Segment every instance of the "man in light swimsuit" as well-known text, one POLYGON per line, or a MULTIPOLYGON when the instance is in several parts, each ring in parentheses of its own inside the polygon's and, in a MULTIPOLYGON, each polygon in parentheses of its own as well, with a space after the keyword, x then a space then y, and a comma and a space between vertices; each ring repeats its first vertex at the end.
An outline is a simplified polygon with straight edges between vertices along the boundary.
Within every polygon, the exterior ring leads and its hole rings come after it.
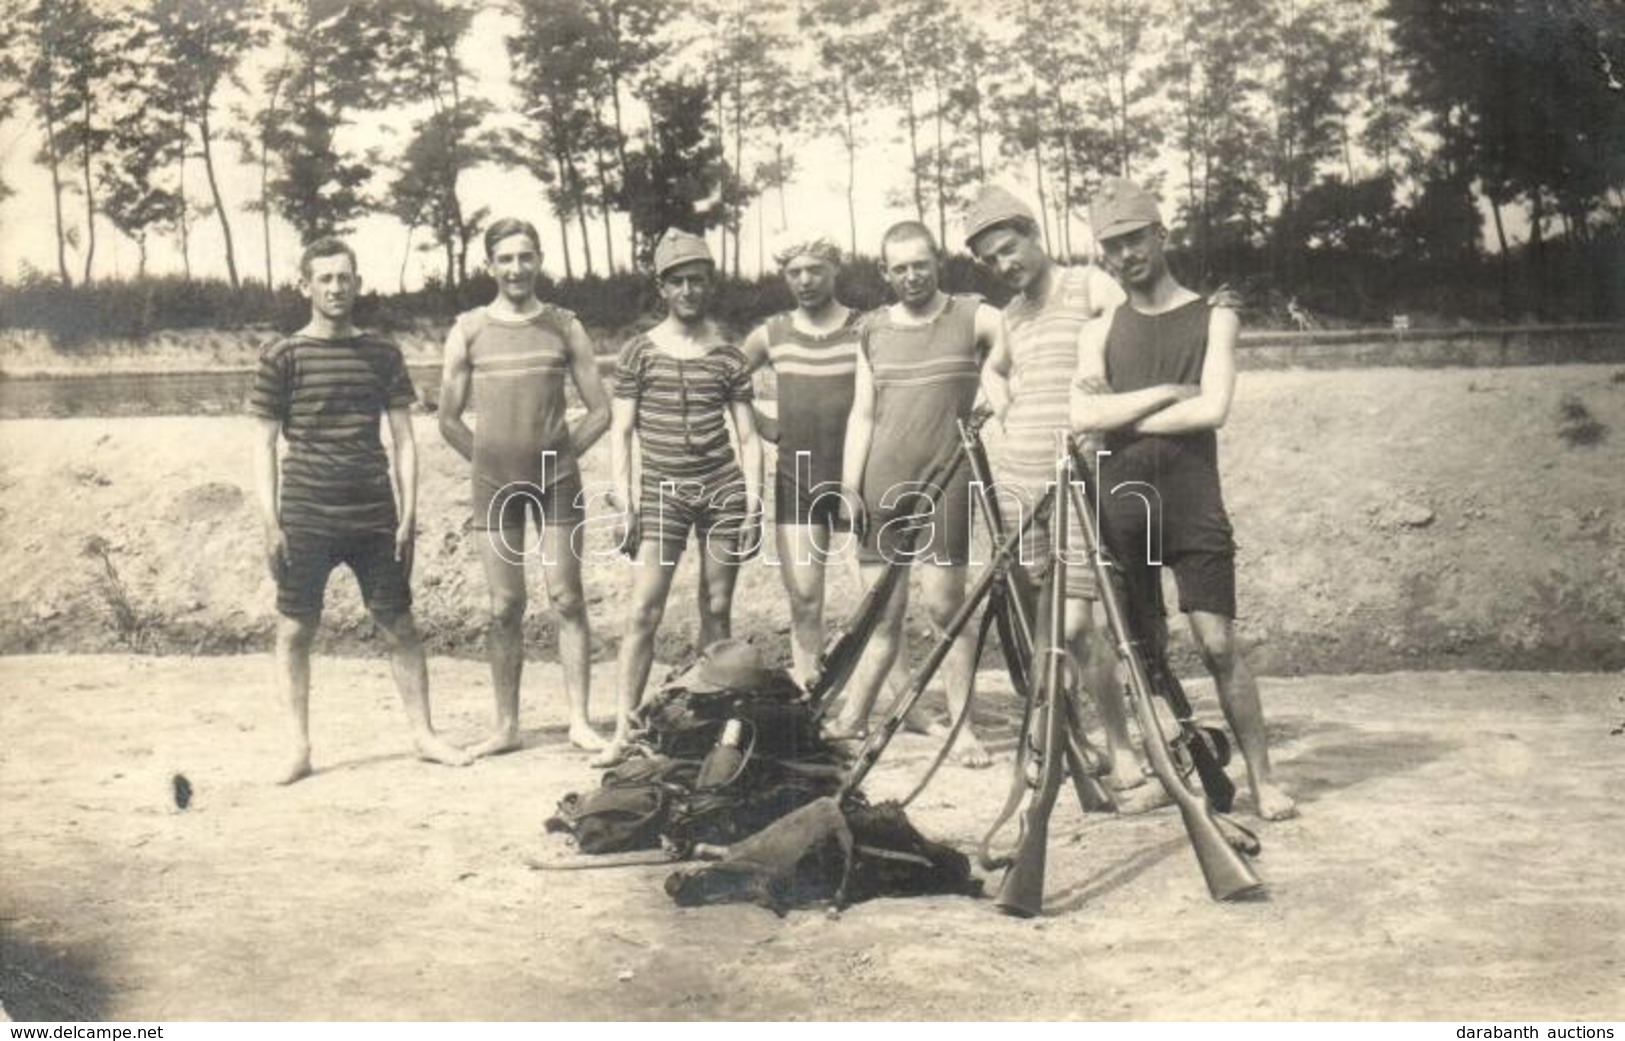
MULTIPOLYGON (((1054 482, 1058 432, 1069 432, 1069 385, 1076 369, 1079 337, 1088 322, 1123 300, 1125 294, 1109 276, 1092 265, 1063 267, 1045 253, 1033 211, 1001 186, 988 185, 978 194, 965 216, 965 239, 972 254, 1016 293, 1004 309, 1008 349, 988 358, 987 382, 1004 434, 996 472, 1001 499, 1012 499, 1026 517, 1054 482)), ((1108 785, 1117 793, 1120 812, 1145 811, 1168 800, 1159 785, 1149 785, 1127 729, 1126 706, 1115 672, 1115 654, 1092 622, 1096 592, 1093 574, 1087 567, 1067 568, 1066 638, 1075 661, 1083 668, 1084 684, 1094 696, 1105 733, 1109 766, 1108 785)), ((1051 542, 1043 525, 1033 525, 1031 541, 1022 546, 1022 559, 1040 579, 1051 564, 1051 542)), ((1074 522, 1073 546, 1083 544, 1074 522)))
POLYGON ((489 592, 490 614, 486 639, 495 703, 495 720, 490 736, 470 750, 480 756, 520 748, 519 695, 524 660, 523 621, 526 607, 525 536, 527 513, 535 519, 541 566, 558 630, 558 650, 568 702, 570 743, 595 752, 605 745, 589 724, 590 634, 581 577, 582 484, 577 459, 609 428, 609 401, 599 376, 593 342, 573 313, 538 299, 536 289, 542 258, 537 230, 527 222, 506 217, 491 224, 484 235, 489 267, 499 292, 492 303, 459 315, 446 340, 438 415, 441 434, 472 466, 473 525, 489 592), (566 382, 573 383, 587 411, 572 423, 566 420, 566 382), (463 416, 474 389, 480 418, 472 431, 463 416))

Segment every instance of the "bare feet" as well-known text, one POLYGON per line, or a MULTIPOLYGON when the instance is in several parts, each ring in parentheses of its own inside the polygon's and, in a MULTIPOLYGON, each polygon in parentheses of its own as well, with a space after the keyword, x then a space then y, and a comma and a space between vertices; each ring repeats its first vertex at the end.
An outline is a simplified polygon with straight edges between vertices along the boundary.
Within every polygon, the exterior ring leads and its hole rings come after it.
POLYGON ((867 727, 849 725, 843 720, 837 720, 823 725, 821 733, 822 738, 827 742, 834 743, 852 743, 864 741, 868 736, 867 727))
POLYGON ((1146 784, 1146 776, 1132 761, 1128 755, 1118 755, 1104 781, 1113 792, 1126 792, 1140 787, 1146 784))
POLYGON ((591 752, 600 752, 605 750, 607 746, 606 740, 584 721, 571 724, 568 731, 568 739, 575 748, 591 752))
POLYGON ((967 769, 979 770, 989 768, 993 762, 992 757, 974 734, 967 729, 960 737, 956 755, 959 765, 967 769))
POLYGON ((436 735, 422 735, 415 739, 414 744, 419 759, 448 766, 466 766, 473 762, 475 756, 469 751, 450 744, 436 735))
POLYGON ((309 746, 302 746, 296 750, 274 776, 275 783, 279 785, 289 785, 309 776, 312 772, 309 746))
POLYGON ((593 768, 608 768, 618 765, 626 759, 629 751, 623 738, 616 735, 600 753, 589 760, 589 766, 593 768))
POLYGON ((1120 788, 1110 784, 1112 798, 1119 815, 1130 816, 1142 814, 1169 805, 1172 801, 1167 791, 1160 782, 1148 783, 1142 776, 1140 784, 1127 788, 1120 788))
POLYGON ((903 722, 903 728, 906 732, 939 738, 945 737, 948 732, 947 725, 925 710, 916 708, 905 715, 903 722))
POLYGON ((1273 783, 1262 782, 1252 785, 1256 812, 1260 819, 1270 821, 1286 820, 1298 816, 1298 810, 1293 799, 1273 783))
POLYGON ((465 750, 473 758, 480 758, 488 756, 499 755, 518 750, 524 746, 516 726, 511 728, 501 727, 495 730, 486 738, 465 750))

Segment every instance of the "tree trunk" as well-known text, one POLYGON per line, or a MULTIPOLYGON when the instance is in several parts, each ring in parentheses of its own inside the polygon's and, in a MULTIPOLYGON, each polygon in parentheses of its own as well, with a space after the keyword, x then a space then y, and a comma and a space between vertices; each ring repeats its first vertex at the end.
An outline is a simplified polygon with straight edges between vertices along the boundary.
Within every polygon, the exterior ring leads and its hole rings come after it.
POLYGON ((277 105, 283 82, 287 74, 286 54, 284 64, 272 81, 270 94, 263 116, 265 121, 261 136, 260 175, 260 189, 259 198, 262 221, 263 253, 266 291, 271 291, 274 285, 271 240, 271 205, 269 191, 269 157, 271 121, 276 117, 277 105))
POLYGON ((917 219, 923 222, 925 218, 923 192, 918 141, 918 130, 912 89, 910 82, 912 73, 905 54, 902 58, 902 74, 900 78, 904 95, 904 103, 910 148, 911 162, 910 166, 917 219))
POLYGON ((945 174, 946 150, 944 130, 945 108, 941 83, 941 68, 933 69, 933 79, 935 100, 934 113, 935 136, 936 140, 934 169, 935 189, 938 219, 938 241, 945 249, 947 242, 946 219, 946 195, 945 174))
POLYGON ((88 286, 92 279, 92 266, 96 245, 95 217, 96 213, 92 167, 91 131, 93 108, 88 99, 83 106, 83 122, 82 129, 84 138, 81 144, 82 169, 86 209, 86 247, 82 283, 88 286))
POLYGON ((412 241, 416 225, 408 224, 406 231, 406 239, 398 276, 398 293, 402 294, 406 293, 405 281, 412 250, 412 241))
POLYGON ((1531 246, 1530 255, 1531 278, 1533 295, 1533 310, 1538 320, 1545 320, 1547 316, 1545 291, 1547 270, 1544 229, 1545 209, 1541 193, 1538 187, 1530 190, 1531 217, 1530 223, 1531 246))
MULTIPOLYGON (((622 110, 620 98, 620 82, 618 73, 612 73, 610 79, 612 109, 616 134, 616 146, 623 187, 629 183, 630 169, 629 159, 625 144, 627 135, 624 130, 622 110)), ((638 254, 639 242, 636 224, 629 220, 629 254, 635 267, 638 254)))
POLYGON ((571 210, 569 200, 573 197, 571 171, 564 153, 555 148, 554 159, 560 195, 555 207, 561 238, 561 247, 565 264, 567 278, 574 278, 573 266, 569 243, 568 220, 571 210))
POLYGON ((585 273, 590 276, 594 273, 593 255, 591 251, 587 211, 585 204, 577 203, 576 214, 581 235, 585 269, 585 273))
POLYGON ((849 77, 843 68, 840 81, 846 130, 843 142, 846 146, 848 173, 846 195, 849 223, 849 233, 853 257, 857 256, 859 248, 855 204, 856 155, 857 155, 855 117, 851 97, 849 77))
POLYGON ((567 214, 561 211, 556 211, 556 216, 559 228, 561 240, 561 249, 565 267, 565 275, 567 279, 574 279, 571 253, 568 239, 569 233, 567 214))
POLYGON ((1508 248, 1499 199, 1491 194, 1490 199, 1499 248, 1500 314, 1503 324, 1509 320, 1511 311, 1511 287, 1508 248))
POLYGON ((56 129, 55 98, 52 81, 48 76, 45 85, 45 103, 42 108, 47 135, 47 149, 52 185, 59 274, 64 285, 72 284, 66 261, 66 232, 62 201, 63 187, 60 168, 60 155, 56 143, 56 129))
POLYGON ((190 261, 189 238, 189 209, 187 201, 185 176, 187 155, 183 144, 178 162, 177 181, 177 191, 180 201, 177 224, 179 243, 183 264, 183 276, 186 282, 192 282, 193 275, 190 261))
POLYGON ((975 87, 971 93, 974 131, 977 160, 977 178, 979 184, 985 184, 987 180, 987 174, 985 152, 985 128, 982 111, 979 87, 975 87))
POLYGON ((207 180, 223 236, 228 276, 234 291, 241 288, 235 257, 234 242, 226 207, 220 191, 212 158, 212 137, 209 120, 210 102, 206 97, 202 103, 198 122, 202 158, 204 163, 207 180))
POLYGON ((740 276, 741 254, 741 234, 745 203, 743 153, 743 142, 745 117, 742 73, 736 65, 733 82, 734 102, 734 119, 733 123, 735 168, 734 172, 738 183, 732 228, 733 243, 732 272, 736 279, 740 276))

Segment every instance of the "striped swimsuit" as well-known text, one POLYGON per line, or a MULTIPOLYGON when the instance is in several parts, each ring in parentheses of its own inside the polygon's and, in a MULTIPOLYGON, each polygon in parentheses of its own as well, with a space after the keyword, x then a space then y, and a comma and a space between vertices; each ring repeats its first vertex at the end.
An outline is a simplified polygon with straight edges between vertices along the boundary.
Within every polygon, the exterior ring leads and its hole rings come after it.
POLYGON ((765 324, 768 360, 777 379, 780 433, 775 484, 775 523, 832 526, 838 504, 847 423, 853 402, 857 352, 861 330, 862 315, 853 310, 841 327, 819 336, 796 329, 790 313, 774 314, 765 324))
MULTIPOLYGON (((975 326, 979 296, 952 296, 939 314, 926 325, 900 325, 891 320, 889 308, 872 313, 865 322, 861 346, 874 374, 874 428, 861 489, 870 526, 859 559, 870 563, 902 558, 896 545, 906 525, 897 519, 918 510, 928 469, 957 439, 956 421, 971 414, 979 386, 981 361, 975 326)), ((908 559, 929 563, 961 565, 969 562, 970 526, 970 470, 963 466, 944 484, 927 531, 922 532, 908 559)))
POLYGON ((636 402, 635 428, 639 441, 641 470, 639 512, 642 542, 659 541, 676 550, 662 559, 676 561, 692 528, 701 539, 739 539, 747 512, 744 477, 729 437, 728 417, 731 403, 749 403, 753 395, 745 357, 734 345, 717 344, 696 358, 676 358, 641 333, 626 344, 619 358, 614 384, 614 397, 636 402))
POLYGON ((473 450, 472 499, 474 527, 484 530, 522 527, 527 506, 539 523, 580 517, 578 462, 570 443, 564 390, 571 375, 570 340, 587 336, 572 312, 545 304, 539 312, 526 318, 497 317, 482 307, 460 315, 449 337, 464 342, 473 374, 474 402, 477 414, 473 450))
MULTIPOLYGON (((1081 329, 1107 305, 1122 297, 1101 272, 1091 267, 1056 267, 1051 269, 1051 283, 1043 301, 1035 303, 1020 294, 1004 308, 1012 367, 1013 396, 1005 421, 1005 434, 996 472, 1007 523, 1020 522, 1013 506, 1030 513, 1054 481, 1057 455, 1056 432, 1070 431, 1070 393, 1077 362, 1077 345, 1081 329)), ((1035 524, 1023 544, 1021 560, 1041 575, 1047 570, 1050 554, 1048 532, 1035 524)), ((1068 568, 1068 595, 1088 599, 1094 596, 1093 576, 1085 567, 1068 568)), ((1081 532, 1074 523, 1072 546, 1081 547, 1081 532)))

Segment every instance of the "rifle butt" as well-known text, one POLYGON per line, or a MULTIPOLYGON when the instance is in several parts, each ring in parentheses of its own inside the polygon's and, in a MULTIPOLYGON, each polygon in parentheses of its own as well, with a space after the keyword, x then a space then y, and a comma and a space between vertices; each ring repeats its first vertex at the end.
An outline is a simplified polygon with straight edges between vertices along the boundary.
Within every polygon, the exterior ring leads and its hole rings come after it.
POLYGON ((1234 847, 1215 820, 1200 801, 1190 797, 1187 788, 1185 797, 1175 796, 1193 849, 1213 899, 1220 902, 1245 899, 1260 893, 1265 886, 1243 855, 1234 847))
POLYGON ((1001 912, 1016 917, 1035 917, 1041 913, 1042 907, 1048 828, 1047 819, 1039 818, 1026 821, 1027 827, 1020 845, 1013 856, 995 897, 995 905, 1001 912))

